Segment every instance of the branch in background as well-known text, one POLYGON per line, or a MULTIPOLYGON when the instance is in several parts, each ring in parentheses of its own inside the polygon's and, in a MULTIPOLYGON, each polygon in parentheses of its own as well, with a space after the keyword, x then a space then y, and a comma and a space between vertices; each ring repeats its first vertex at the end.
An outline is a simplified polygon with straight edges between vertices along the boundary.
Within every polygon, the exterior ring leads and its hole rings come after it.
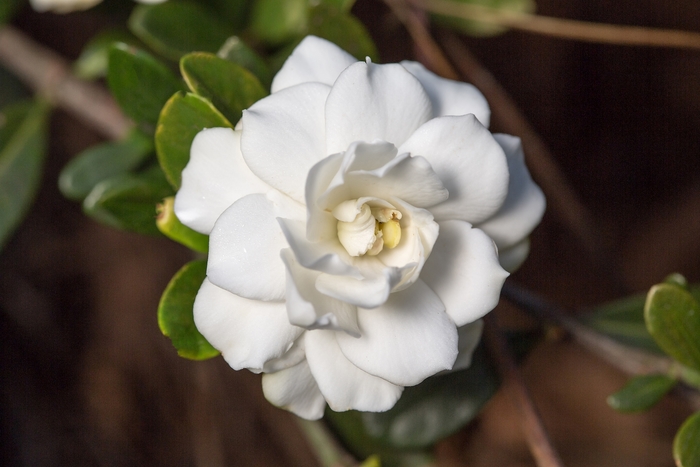
POLYGON ((491 24, 543 35, 586 42, 643 46, 700 49, 700 34, 693 32, 632 26, 604 24, 549 17, 503 9, 497 9, 475 4, 444 0, 407 0, 413 5, 428 12, 491 24))
POLYGON ((77 78, 71 74, 69 63, 53 52, 35 42, 11 26, 5 26, 0 29, 0 62, 32 89, 55 105, 69 112, 109 139, 118 140, 125 137, 133 125, 123 114, 111 96, 100 86, 77 78))

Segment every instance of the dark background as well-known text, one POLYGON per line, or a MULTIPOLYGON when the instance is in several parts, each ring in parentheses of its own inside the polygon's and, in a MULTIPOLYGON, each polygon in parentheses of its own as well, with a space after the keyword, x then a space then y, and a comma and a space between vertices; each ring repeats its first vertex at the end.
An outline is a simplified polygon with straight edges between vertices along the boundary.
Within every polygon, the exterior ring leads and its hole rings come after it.
MULTIPOLYGON (((57 174, 73 155, 101 140, 96 133, 59 109, 51 119, 50 152, 40 192, 33 210, 0 255, 1 390, 2 466, 305 466, 315 464, 292 416, 264 402, 258 375, 232 370, 220 359, 199 363, 182 360, 158 330, 155 312, 160 294, 174 272, 189 258, 188 253, 170 241, 111 230, 83 217, 79 205, 63 199, 56 188, 57 174)), ((537 132, 544 138, 577 195, 593 213, 602 243, 611 246, 606 258, 592 258, 551 209, 533 235, 530 259, 512 278, 566 308, 578 310, 621 296, 624 290, 643 291, 672 271, 682 272, 692 281, 700 281, 700 138, 700 51, 585 44, 511 31, 499 37, 465 40, 471 49, 512 96, 537 132)), ((619 415, 606 406, 605 397, 622 386, 627 377, 565 338, 550 338, 539 345, 524 363, 523 372, 547 426, 567 466, 672 466, 671 443, 676 429, 690 411, 680 399, 669 397, 646 415, 619 415)), ((474 424, 437 446, 439 464, 447 466, 524 466, 533 465, 509 399, 499 392, 474 424)), ((538 1, 538 13, 582 20, 692 30, 700 25, 700 4, 691 0, 538 1)), ((16 26, 68 59, 75 59, 84 43, 108 22, 105 16, 95 11, 67 15, 37 14, 27 8, 15 19, 16 26)), ((354 11, 370 29, 385 63, 414 56, 408 34, 380 1, 359 0, 354 11)), ((526 325, 532 322, 511 306, 501 305, 497 312, 506 325, 526 325)))

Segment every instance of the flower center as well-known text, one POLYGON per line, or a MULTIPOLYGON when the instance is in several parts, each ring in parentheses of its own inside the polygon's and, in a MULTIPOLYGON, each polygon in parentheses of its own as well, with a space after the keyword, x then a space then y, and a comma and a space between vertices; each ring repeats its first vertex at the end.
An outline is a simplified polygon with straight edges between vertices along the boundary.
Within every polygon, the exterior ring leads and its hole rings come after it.
POLYGON ((349 254, 356 257, 366 255, 374 256, 380 253, 384 248, 393 249, 401 242, 401 227, 399 222, 402 217, 401 211, 387 207, 372 207, 367 204, 360 204, 357 199, 344 201, 337 206, 332 212, 335 218, 338 219, 337 226, 338 239, 349 254))

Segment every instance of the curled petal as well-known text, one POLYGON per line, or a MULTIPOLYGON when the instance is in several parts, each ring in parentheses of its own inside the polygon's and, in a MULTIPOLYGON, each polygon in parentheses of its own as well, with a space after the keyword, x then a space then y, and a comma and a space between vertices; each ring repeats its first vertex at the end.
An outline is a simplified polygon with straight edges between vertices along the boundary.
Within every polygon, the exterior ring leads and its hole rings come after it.
POLYGON ((278 302, 264 302, 246 299, 231 293, 212 284, 209 280, 205 279, 197 295, 194 305, 194 318, 197 328, 212 345, 221 352, 224 358, 231 367, 237 370, 246 368, 261 372, 267 363, 284 355, 303 331, 303 329, 289 324, 284 303, 278 302))
POLYGON ((399 386, 411 386, 440 371, 452 368, 458 352, 458 336, 455 324, 445 312, 445 308, 436 294, 423 281, 419 280, 408 289, 392 294, 385 304, 374 309, 358 309, 358 318, 362 337, 357 339, 342 333, 336 333, 336 338, 343 353, 354 365, 366 372, 384 379, 399 386))
POLYGON ((467 324, 458 328, 459 341, 458 346, 459 352, 454 364, 452 371, 457 371, 465 369, 471 366, 472 358, 474 352, 480 340, 484 325, 483 320, 479 319, 479 320, 467 324))
MULTIPOLYGON (((277 358, 267 361, 263 367, 261 372, 268 373, 274 373, 296 365, 305 360, 305 353, 304 334, 302 333, 294 342, 287 352, 277 358)), ((250 370, 256 373, 258 372, 254 370, 250 370)))
POLYGON ((471 227, 468 223, 460 221, 440 221, 440 236, 435 244, 431 255, 425 263, 421 277, 440 298, 444 304, 449 315, 459 327, 481 318, 497 305, 503 283, 509 274, 501 268, 493 241, 482 231, 471 227))
POLYGON ((361 370, 354 365, 344 356, 339 347, 333 332, 312 331, 305 334, 307 362, 321 392, 332 409, 336 411, 356 410, 378 412, 385 411, 392 408, 401 395, 403 388, 361 370))
POLYGON ((506 271, 513 272, 519 268, 528 256, 530 248, 530 239, 527 237, 515 245, 499 251, 499 261, 501 265, 506 271))
POLYGON ((240 132, 227 128, 204 129, 195 138, 190 149, 190 159, 182 174, 182 185, 175 198, 175 212, 179 220, 184 224, 200 233, 209 234, 219 216, 232 204, 243 196, 254 193, 267 193, 272 188, 251 172, 243 159, 240 147, 240 132))
POLYGON ((337 221, 329 211, 320 207, 317 202, 320 197, 327 188, 337 173, 343 161, 344 156, 341 152, 327 157, 323 159, 313 166, 310 170, 307 178, 305 190, 305 196, 307 208, 307 228, 306 235, 308 240, 312 242, 331 240, 336 238, 337 229, 336 227, 337 221))
POLYGON ((268 401, 275 405, 290 411, 302 418, 310 420, 316 420, 322 418, 326 403, 310 371, 309 366, 305 360, 295 366, 273 373, 264 374, 262 380, 263 392, 268 401))

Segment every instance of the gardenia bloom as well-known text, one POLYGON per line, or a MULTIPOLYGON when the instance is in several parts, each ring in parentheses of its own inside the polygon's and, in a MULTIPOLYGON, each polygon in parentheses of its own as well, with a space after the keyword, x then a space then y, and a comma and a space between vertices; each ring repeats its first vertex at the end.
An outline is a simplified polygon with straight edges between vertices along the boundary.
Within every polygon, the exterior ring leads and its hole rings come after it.
POLYGON ((404 390, 439 372, 467 367, 482 330, 481 317, 495 307, 508 270, 518 267, 528 253, 528 235, 541 219, 545 199, 525 168, 519 139, 505 135, 492 135, 487 129, 490 112, 484 97, 471 85, 439 78, 416 62, 382 65, 356 60, 330 42, 308 36, 295 50, 273 81, 272 94, 247 109, 235 130, 218 128, 204 130, 195 137, 174 210, 184 224, 211 237, 207 273, 194 305, 194 320, 200 331, 233 368, 262 372, 263 391, 268 400, 307 419, 321 418, 327 401, 333 410, 386 411, 395 404, 404 390))
MULTIPOLYGON (((51 11, 57 13, 68 13, 77 10, 84 10, 93 7, 103 0, 30 0, 30 3, 34 10, 41 12, 51 11)), ((141 3, 154 4, 163 2, 167 0, 136 0, 141 3)))

